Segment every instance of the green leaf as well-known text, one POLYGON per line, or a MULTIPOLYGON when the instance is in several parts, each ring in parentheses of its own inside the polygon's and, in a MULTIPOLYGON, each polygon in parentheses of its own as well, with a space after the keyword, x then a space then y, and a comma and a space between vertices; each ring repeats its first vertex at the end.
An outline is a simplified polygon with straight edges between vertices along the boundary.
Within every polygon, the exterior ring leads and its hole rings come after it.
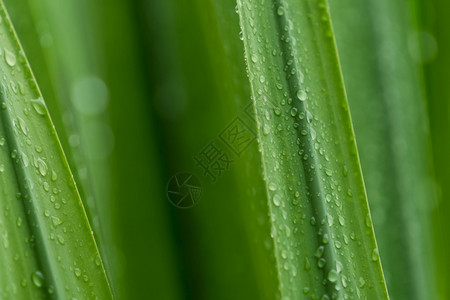
POLYGON ((0 191, 4 213, 0 219, 3 251, 0 260, 3 272, 9 274, 0 278, 0 291, 2 298, 14 299, 69 298, 89 298, 112 299, 111 293, 101 260, 74 181, 40 92, 2 3, 0 3, 0 36, 2 45, 0 67, 1 78, 0 143, 0 191))
POLYGON ((111 135, 105 120, 105 112, 108 102, 108 90, 98 74, 98 67, 94 62, 96 58, 91 51, 93 30, 88 30, 89 18, 80 13, 87 7, 83 1, 70 1, 60 2, 41 0, 4 0, 5 4, 26 52, 56 129, 73 174, 99 249, 102 255, 107 273, 110 271, 110 254, 114 248, 110 246, 111 242, 111 220, 109 182, 111 177, 104 153, 109 153, 111 146, 111 135))
POLYGON ((273 299, 276 295, 276 278, 269 268, 274 264, 265 264, 269 256, 264 244, 270 238, 268 226, 261 227, 260 220, 266 218, 267 213, 261 215, 249 209, 250 204, 265 201, 261 177, 259 155, 254 141, 240 158, 220 142, 219 134, 237 117, 243 117, 250 126, 254 127, 244 110, 250 102, 250 98, 243 57, 243 46, 239 38, 239 21, 233 1, 175 0, 142 1, 139 11, 145 11, 144 25, 150 76, 151 90, 148 103, 152 104, 156 126, 159 132, 159 157, 165 185, 176 172, 185 171, 193 174, 201 181, 202 193, 198 205, 188 210, 180 210, 168 203, 167 197, 161 199, 153 192, 149 201, 165 203, 173 218, 179 263, 178 268, 183 276, 182 287, 187 299, 273 299), (211 142, 218 146, 234 161, 214 182, 196 163, 193 157, 198 157, 201 150, 211 142), (247 232, 248 223, 258 226, 257 231, 247 232), (248 169, 255 177, 248 177, 248 169), (242 214, 243 205, 248 213, 242 214), (255 272, 256 261, 259 272, 255 272), (163 32, 156 29, 164 28, 163 32))
POLYGON ((288 298, 297 298, 303 293, 317 297, 358 297, 372 299, 384 299, 388 298, 374 235, 359 164, 349 112, 333 38, 326 1, 247 1, 237 1, 248 67, 248 73, 257 116, 260 147, 262 158, 272 224, 272 232, 281 296, 288 298))
POLYGON ((435 285, 431 240, 432 232, 430 224, 431 216, 431 208, 435 201, 432 183, 427 112, 419 65, 413 60, 415 39, 411 5, 406 1, 378 0, 362 2, 348 1, 330 1, 333 22, 335 26, 338 45, 357 139, 361 157, 361 161, 381 257, 390 295, 396 299, 435 299, 435 285))
POLYGON ((450 148, 450 140, 448 136, 450 132, 450 101, 450 87, 448 83, 450 76, 450 58, 448 54, 450 50, 450 19, 448 15, 450 8, 450 2, 443 0, 436 0, 430 1, 418 0, 416 10, 421 18, 421 36, 426 38, 421 50, 428 50, 434 46, 436 52, 424 62, 425 75, 433 151, 433 156, 436 174, 436 182, 438 198, 438 202, 433 209, 433 222, 435 251, 434 256, 436 268, 436 279, 439 291, 439 299, 450 299, 450 287, 448 283, 450 274, 450 259, 448 252, 450 245, 450 228, 448 220, 450 213, 450 186, 448 182, 450 171, 450 162, 449 158, 450 148))
POLYGON ((97 57, 102 66, 101 70, 110 95, 109 114, 111 127, 114 133, 115 146, 111 155, 111 185, 112 227, 111 231, 116 252, 113 261, 114 288, 117 292, 117 297, 121 299, 138 299, 151 297, 157 299, 182 299, 182 282, 180 274, 183 270, 176 252, 183 252, 175 242, 175 237, 169 211, 172 207, 168 201, 165 189, 167 182, 164 173, 160 150, 160 139, 153 124, 154 118, 151 112, 151 93, 144 63, 148 54, 141 52, 144 38, 138 35, 140 29, 135 19, 133 1, 113 0, 100 0, 93 8, 93 13, 99 23, 99 51, 103 54, 97 57), (115 30, 120 19, 120 30, 115 30))

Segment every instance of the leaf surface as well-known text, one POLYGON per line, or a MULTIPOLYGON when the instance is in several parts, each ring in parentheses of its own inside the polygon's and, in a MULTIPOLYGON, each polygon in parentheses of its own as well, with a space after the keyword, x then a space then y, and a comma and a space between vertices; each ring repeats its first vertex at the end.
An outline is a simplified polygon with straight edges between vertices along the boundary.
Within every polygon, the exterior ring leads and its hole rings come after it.
POLYGON ((281 298, 297 299, 304 295, 329 298, 340 297, 383 299, 388 298, 374 235, 357 153, 351 122, 326 1, 255 1, 237 1, 248 68, 248 73, 257 117, 259 141, 271 219, 274 248, 278 273, 281 298))
POLYGON ((367 1, 335 1, 330 1, 332 18, 335 29, 355 130, 360 152, 362 166, 382 261, 390 295, 396 299, 434 299, 435 286, 434 271, 431 242, 431 207, 436 202, 432 182, 430 158, 428 118, 418 61, 416 41, 417 34, 414 25, 411 2, 383 0, 367 1))
POLYGON ((111 299, 112 297, 100 256, 74 181, 41 94, 2 3, 0 3, 0 37, 2 46, 0 61, 1 85, 0 134, 0 192, 4 213, 0 219, 3 248, 0 257, 0 266, 7 276, 2 276, 0 280, 0 295, 6 299, 37 299, 50 298, 67 299, 76 298, 87 299, 92 298, 111 299))

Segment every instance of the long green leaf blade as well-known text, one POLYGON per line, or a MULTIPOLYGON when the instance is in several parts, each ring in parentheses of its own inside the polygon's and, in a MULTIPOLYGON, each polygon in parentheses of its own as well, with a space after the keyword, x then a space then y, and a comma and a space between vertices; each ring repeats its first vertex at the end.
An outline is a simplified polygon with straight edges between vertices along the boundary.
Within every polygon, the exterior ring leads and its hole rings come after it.
MULTIPOLYGON (((156 0, 151 2, 142 1, 139 11, 146 11, 145 25, 149 58, 151 85, 150 99, 160 133, 160 161, 167 182, 171 176, 182 170, 189 171, 201 180, 202 194, 198 205, 188 210, 180 210, 169 204, 165 198, 160 200, 152 193, 153 197, 171 209, 177 242, 177 254, 181 258, 178 267, 185 279, 182 286, 188 299, 273 299, 274 294, 258 293, 256 284, 260 277, 272 277, 266 268, 256 274, 251 263, 265 250, 263 241, 255 251, 247 246, 255 241, 255 235, 247 236, 245 230, 246 223, 257 222, 257 217, 249 214, 241 215, 241 205, 247 206, 255 197, 253 190, 258 190, 258 194, 264 197, 262 185, 252 185, 247 178, 237 178, 233 174, 255 169, 256 181, 261 181, 260 162, 255 159, 248 165, 247 155, 259 158, 255 142, 245 150, 241 157, 227 152, 226 145, 221 145, 221 151, 226 152, 233 161, 228 170, 217 176, 217 180, 213 185, 211 176, 205 175, 193 158, 209 143, 220 143, 218 135, 238 116, 245 115, 244 106, 249 104, 248 82, 245 77, 242 43, 239 39, 239 20, 235 10, 235 3, 221 0, 196 0, 188 2, 181 0, 156 0), (244 192, 240 188, 249 190, 244 192)), ((269 289, 277 283, 264 281, 264 290, 269 289)), ((269 238, 269 231, 263 231, 264 239, 269 238)))
POLYGON ((429 42, 422 45, 427 50, 435 48, 435 53, 424 62, 424 67, 427 91, 427 95, 433 152, 436 176, 436 188, 438 196, 438 202, 433 209, 433 222, 435 251, 434 256, 436 268, 436 282, 438 286, 438 299, 450 299, 450 287, 448 283, 450 276, 450 259, 448 252, 450 245, 450 228, 448 218, 450 211, 450 186, 448 182, 450 171, 450 162, 449 158, 450 148, 450 141, 448 137, 450 130, 450 101, 450 87, 448 83, 450 76, 450 58, 448 54, 450 50, 450 19, 448 15, 450 8, 450 2, 443 0, 435 0, 431 1, 420 0, 414 1, 421 19, 422 32, 429 42))
POLYGON ((238 1, 238 6, 248 66, 249 77, 257 115, 259 137, 272 222, 272 233, 282 297, 298 299, 302 293, 317 297, 348 297, 374 299, 388 299, 363 183, 348 108, 335 48, 326 1, 289 1, 247 1, 238 1))
POLYGON ((0 71, 2 76, 0 121, 0 176, 1 180, 0 193, 5 213, 1 216, 3 250, 0 256, 0 264, 6 275, 0 278, 0 293, 4 299, 36 299, 47 298, 70 299, 74 298, 85 299, 108 299, 112 298, 100 257, 75 184, 41 95, 2 3, 0 3, 0 37, 2 46, 1 53, 0 71))
POLYGON ((390 294, 393 299, 435 299, 435 282, 431 244, 431 206, 436 201, 432 184, 427 117, 419 66, 413 59, 411 51, 415 41, 410 33, 414 31, 411 2, 391 0, 357 1, 334 1, 330 1, 332 18, 336 31, 336 35, 357 139, 378 243, 390 294))
POLYGON ((108 103, 108 88, 101 78, 98 66, 101 60, 93 54, 95 48, 92 41, 97 39, 93 38, 94 32, 90 23, 90 13, 84 14, 87 10, 85 1, 68 1, 60 2, 41 0, 4 0, 5 4, 27 56, 48 108, 73 174, 82 200, 108 275, 112 278, 111 260, 112 250, 112 226, 111 199, 112 194, 108 188, 111 177, 107 156, 112 147, 112 135, 105 117, 108 103))
MULTIPOLYGON (((168 203, 165 192, 166 182, 163 174, 164 164, 159 153, 160 141, 153 124, 153 116, 150 112, 152 103, 149 82, 145 80, 146 75, 144 62, 149 52, 141 53, 144 41, 138 35, 140 29, 134 18, 136 2, 120 0, 102 0, 95 3, 94 15, 99 19, 103 54, 98 59, 102 61, 104 78, 110 92, 110 101, 109 116, 112 129, 114 133, 115 145, 111 155, 113 162, 111 166, 112 179, 111 194, 112 213, 114 222, 112 232, 116 249, 113 272, 116 298, 125 299, 151 298, 164 300, 183 299, 180 261, 176 254, 180 247, 176 244, 169 211, 173 207, 168 203), (121 19, 121 29, 118 33, 114 25, 121 19), (118 38, 123 42, 118 45, 118 38)), ((163 11, 159 9, 159 14, 163 16, 163 11)), ((158 43, 162 49, 162 43, 158 43)))

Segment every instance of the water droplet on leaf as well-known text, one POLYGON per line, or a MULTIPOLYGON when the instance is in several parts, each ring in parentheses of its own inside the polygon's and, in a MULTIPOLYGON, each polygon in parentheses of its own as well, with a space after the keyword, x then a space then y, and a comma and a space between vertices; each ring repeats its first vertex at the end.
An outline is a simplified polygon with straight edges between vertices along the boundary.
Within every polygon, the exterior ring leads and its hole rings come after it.
POLYGON ((35 271, 32 275, 31 277, 33 284, 37 287, 42 287, 44 282, 44 278, 43 274, 39 271, 35 271))
POLYGON ((38 99, 33 99, 30 101, 32 105, 32 106, 36 112, 37 113, 40 115, 44 115, 46 114, 46 110, 44 100, 41 98, 36 98, 38 99))
POLYGON ((7 64, 11 67, 15 66, 17 59, 14 53, 5 48, 5 60, 7 64))

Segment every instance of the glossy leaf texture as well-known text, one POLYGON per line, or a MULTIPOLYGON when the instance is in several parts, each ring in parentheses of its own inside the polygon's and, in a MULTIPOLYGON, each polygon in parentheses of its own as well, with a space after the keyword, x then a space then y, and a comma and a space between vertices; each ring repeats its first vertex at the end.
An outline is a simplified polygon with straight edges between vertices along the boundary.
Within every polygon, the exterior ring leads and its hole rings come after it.
POLYGON ((271 226, 281 297, 288 299, 298 299, 305 295, 309 297, 387 299, 387 293, 376 244, 352 128, 326 1, 257 1, 237 1, 248 68, 248 73, 257 117, 259 142, 271 215, 271 226))
POLYGON ((101 251, 106 261, 106 269, 116 297, 126 299, 152 296, 161 299, 176 299, 180 298, 175 267, 177 260, 173 253, 172 237, 164 192, 165 182, 161 182, 156 152, 157 144, 147 107, 149 96, 148 86, 142 79, 146 76, 142 63, 146 59, 139 50, 142 45, 136 34, 138 28, 131 18, 133 5, 127 1, 72 1, 23 0, 6 2, 13 11, 13 19, 20 25, 18 31, 45 96, 56 94, 51 100, 50 112, 60 119, 54 125, 67 137, 65 146, 74 156, 72 163, 74 170, 78 170, 78 184, 82 185, 94 230, 101 251), (116 31, 117 19, 120 19, 120 31, 116 31), (122 42, 117 44, 119 37, 122 42))
POLYGON ((14 1, 6 0, 4 1, 29 60, 48 108, 75 179, 92 228, 108 271, 107 251, 112 247, 105 247, 105 240, 112 236, 108 230, 110 226, 109 199, 108 186, 110 178, 105 160, 105 153, 111 150, 111 136, 105 117, 108 101, 108 90, 100 77, 96 58, 92 52, 93 44, 93 32, 87 29, 90 19, 80 13, 87 8, 83 1, 72 1, 58 2, 42 0, 20 0, 14 1))
POLYGON ((4 273, 0 280, 0 294, 3 299, 93 298, 112 299, 111 293, 99 253, 74 181, 39 89, 2 3, 0 3, 0 37, 2 45, 0 62, 1 82, 0 141, 0 191, 4 213, 0 219, 2 231, 2 249, 0 257, 0 264, 4 273))

